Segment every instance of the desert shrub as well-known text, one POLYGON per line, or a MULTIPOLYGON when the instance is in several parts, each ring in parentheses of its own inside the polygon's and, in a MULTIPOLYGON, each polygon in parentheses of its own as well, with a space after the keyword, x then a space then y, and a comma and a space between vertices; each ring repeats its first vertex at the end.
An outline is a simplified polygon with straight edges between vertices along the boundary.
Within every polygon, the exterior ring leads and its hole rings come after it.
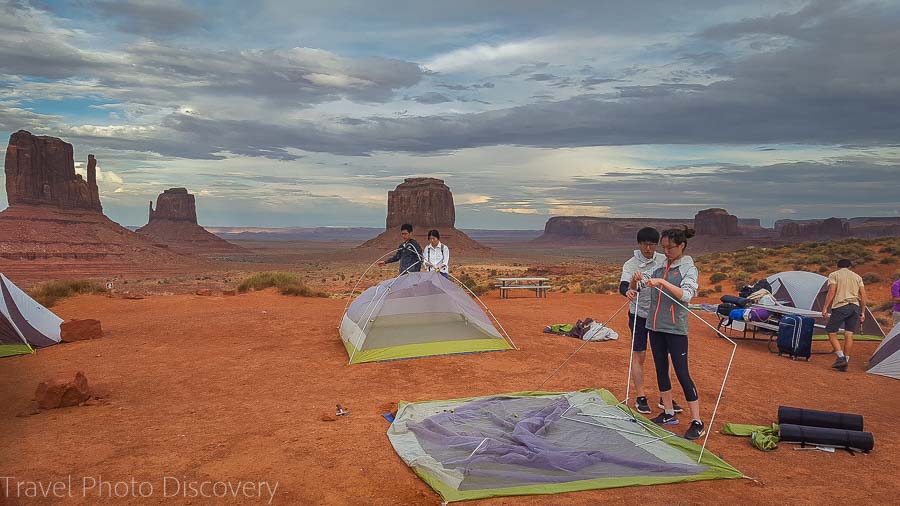
POLYGON ((617 292, 620 283, 606 280, 583 279, 579 284, 579 287, 576 293, 592 293, 605 294, 611 292, 617 292))
POLYGON ((30 292, 31 297, 41 304, 46 307, 51 307, 61 299, 78 294, 82 294, 105 293, 107 291, 97 283, 87 280, 63 280, 47 282, 36 287, 30 292))
POLYGON ((294 274, 276 271, 269 271, 254 274, 244 280, 238 287, 238 291, 242 293, 250 291, 255 291, 273 287, 277 288, 281 294, 286 295, 308 297, 328 297, 326 293, 319 291, 313 289, 304 284, 300 277, 294 274))
POLYGON ((724 280, 728 278, 728 275, 724 273, 720 272, 716 272, 710 276, 710 282, 712 283, 716 283, 724 280))
POLYGON ((723 289, 722 285, 720 284, 718 284, 713 287, 713 291, 716 293, 721 293, 723 289))
POLYGON ((714 293, 716 292, 712 289, 700 289, 697 293, 698 298, 699 297, 708 297, 714 293))
POLYGON ((486 293, 490 290, 490 286, 486 284, 479 284, 476 279, 475 279, 467 273, 461 273, 458 278, 459 282, 467 288, 473 293, 478 296, 480 296, 486 293))
POLYGON ((745 272, 736 272, 732 277, 734 284, 735 289, 739 290, 745 286, 751 284, 752 279, 749 273, 745 272))
POLYGON ((877 283, 881 281, 881 277, 878 275, 874 273, 867 273, 862 276, 863 282, 869 284, 873 283, 877 283))
POLYGON ((879 253, 891 254, 895 254, 898 253, 898 249, 896 247, 889 245, 883 247, 878 250, 879 253))
POLYGON ((825 273, 830 271, 829 267, 825 265, 823 265, 819 267, 818 272, 821 273, 825 273))
POLYGON ((879 263, 885 265, 897 262, 897 258, 896 258, 892 256, 888 256, 881 259, 879 263))

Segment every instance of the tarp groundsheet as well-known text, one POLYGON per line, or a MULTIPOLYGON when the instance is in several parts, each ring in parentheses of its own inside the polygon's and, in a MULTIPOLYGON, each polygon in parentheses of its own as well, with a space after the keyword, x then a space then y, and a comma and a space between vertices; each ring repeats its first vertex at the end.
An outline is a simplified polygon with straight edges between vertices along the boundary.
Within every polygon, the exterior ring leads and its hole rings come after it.
POLYGON ((404 462, 447 501, 455 501, 500 496, 544 494, 593 489, 741 477, 742 473, 707 451, 699 462, 700 446, 669 433, 621 404, 607 390, 586 390, 568 393, 525 392, 475 398, 413 403, 401 402, 395 420, 388 431, 389 440, 404 462))

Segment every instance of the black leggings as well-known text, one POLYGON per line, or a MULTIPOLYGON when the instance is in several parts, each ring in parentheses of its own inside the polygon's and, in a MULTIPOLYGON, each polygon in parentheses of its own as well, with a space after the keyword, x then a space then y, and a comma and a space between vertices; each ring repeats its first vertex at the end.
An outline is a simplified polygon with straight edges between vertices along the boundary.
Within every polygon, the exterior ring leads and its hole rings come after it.
POLYGON ((670 357, 678 380, 682 387, 686 401, 690 402, 698 400, 698 395, 693 381, 690 376, 688 368, 688 339, 686 335, 673 334, 664 332, 650 331, 650 344, 656 371, 659 392, 666 392, 672 389, 669 377, 669 355, 670 357))

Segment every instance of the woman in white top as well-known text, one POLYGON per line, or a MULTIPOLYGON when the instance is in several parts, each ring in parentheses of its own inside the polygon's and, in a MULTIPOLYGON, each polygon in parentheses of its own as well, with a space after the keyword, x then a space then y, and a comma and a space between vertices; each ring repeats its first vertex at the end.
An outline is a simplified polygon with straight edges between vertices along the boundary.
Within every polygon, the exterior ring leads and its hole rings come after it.
POLYGON ((440 241, 440 235, 438 230, 433 229, 428 232, 428 245, 424 248, 423 255, 426 270, 432 272, 440 272, 445 278, 449 278, 449 261, 450 255, 449 248, 440 241))

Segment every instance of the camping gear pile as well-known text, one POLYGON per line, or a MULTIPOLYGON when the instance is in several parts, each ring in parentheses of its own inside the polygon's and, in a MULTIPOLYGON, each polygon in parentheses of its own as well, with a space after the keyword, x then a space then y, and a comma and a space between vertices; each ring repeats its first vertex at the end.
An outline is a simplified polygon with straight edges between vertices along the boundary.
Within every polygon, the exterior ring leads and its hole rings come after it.
POLYGON ((583 320, 579 320, 574 324, 555 324, 547 326, 543 329, 543 332, 577 338, 586 341, 600 341, 615 340, 619 337, 617 332, 588 317, 583 320))

